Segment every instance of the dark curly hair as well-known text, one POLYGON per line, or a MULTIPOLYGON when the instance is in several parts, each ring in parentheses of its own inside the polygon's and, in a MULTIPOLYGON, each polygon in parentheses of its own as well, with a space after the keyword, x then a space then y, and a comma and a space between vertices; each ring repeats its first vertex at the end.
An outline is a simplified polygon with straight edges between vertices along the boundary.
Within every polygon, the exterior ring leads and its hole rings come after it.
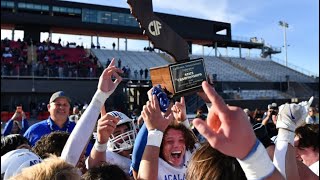
POLYGON ((51 155, 49 154, 53 154, 59 157, 68 139, 70 134, 66 132, 62 131, 55 131, 40 138, 41 139, 37 141, 35 145, 32 149, 33 152, 37 154, 43 159, 47 158, 51 155))
POLYGON ((105 162, 99 166, 91 168, 83 175, 82 176, 82 180, 95 180, 99 179, 108 180, 115 180, 113 179, 122 180, 129 180, 129 178, 125 173, 119 166, 111 164, 109 164, 105 162))
POLYGON ((2 137, 1 138, 1 156, 2 156, 8 152, 14 150, 18 147, 23 144, 27 144, 30 145, 28 139, 19 134, 12 134, 2 137))

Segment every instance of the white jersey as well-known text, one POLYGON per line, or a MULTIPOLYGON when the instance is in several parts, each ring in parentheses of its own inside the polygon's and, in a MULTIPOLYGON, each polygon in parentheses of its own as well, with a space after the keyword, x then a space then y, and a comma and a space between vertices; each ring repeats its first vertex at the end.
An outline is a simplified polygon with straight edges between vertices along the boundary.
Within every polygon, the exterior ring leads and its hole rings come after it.
POLYGON ((319 176, 319 161, 316 162, 309 166, 310 169, 318 176, 319 176))
POLYGON ((131 163, 131 159, 128 158, 120 155, 117 153, 107 150, 106 153, 106 162, 109 162, 107 163, 118 165, 128 176, 129 174, 129 172, 131 163))
MULTIPOLYGON (((131 162, 131 159, 127 158, 116 153, 111 151, 106 150, 106 162, 110 164, 118 165, 127 175, 129 175, 129 171, 131 162)), ((85 162, 87 170, 88 168, 89 170, 89 163, 88 165, 89 158, 90 157, 88 157, 85 162)))
POLYGON ((190 151, 186 151, 186 153, 185 153, 182 167, 174 167, 169 164, 161 158, 159 158, 158 178, 158 180, 184 180, 188 162, 191 158, 192 154, 190 151))

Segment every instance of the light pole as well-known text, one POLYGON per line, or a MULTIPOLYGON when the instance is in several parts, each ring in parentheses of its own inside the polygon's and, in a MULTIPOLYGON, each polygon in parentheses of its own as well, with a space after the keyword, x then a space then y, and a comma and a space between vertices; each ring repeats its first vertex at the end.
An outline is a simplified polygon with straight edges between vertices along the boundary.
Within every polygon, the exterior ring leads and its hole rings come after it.
POLYGON ((284 40, 285 54, 285 60, 286 66, 288 66, 287 62, 288 64, 287 57, 287 45, 286 32, 286 28, 290 27, 289 26, 288 23, 287 23, 283 21, 279 21, 279 25, 284 29, 284 40))

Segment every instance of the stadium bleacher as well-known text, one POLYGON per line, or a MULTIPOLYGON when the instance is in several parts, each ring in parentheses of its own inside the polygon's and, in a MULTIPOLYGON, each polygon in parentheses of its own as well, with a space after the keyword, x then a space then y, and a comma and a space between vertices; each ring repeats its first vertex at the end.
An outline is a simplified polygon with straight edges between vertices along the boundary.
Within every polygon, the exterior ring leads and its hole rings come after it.
POLYGON ((242 67, 247 69, 247 70, 257 74, 263 77, 269 81, 276 82, 286 81, 286 76, 288 76, 290 81, 303 82, 314 82, 314 78, 313 78, 301 73, 284 66, 273 61, 266 59, 257 58, 257 59, 250 58, 250 59, 243 58, 239 58, 231 57, 233 58, 229 58, 229 60, 235 63, 236 63, 242 67))

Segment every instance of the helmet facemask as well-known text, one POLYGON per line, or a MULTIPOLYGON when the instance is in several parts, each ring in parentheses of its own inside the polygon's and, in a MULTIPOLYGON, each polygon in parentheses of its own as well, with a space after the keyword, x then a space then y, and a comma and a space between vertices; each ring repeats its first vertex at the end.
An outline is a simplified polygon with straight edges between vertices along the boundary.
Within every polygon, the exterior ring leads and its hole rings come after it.
POLYGON ((132 149, 134 144, 135 139, 137 134, 137 130, 134 123, 134 120, 133 120, 129 118, 124 114, 120 112, 114 111, 113 110, 110 114, 114 116, 117 116, 121 119, 120 120, 117 124, 117 128, 123 125, 127 126, 127 131, 122 133, 115 136, 113 132, 109 138, 108 145, 108 150, 111 151, 118 153, 123 151, 132 149))

